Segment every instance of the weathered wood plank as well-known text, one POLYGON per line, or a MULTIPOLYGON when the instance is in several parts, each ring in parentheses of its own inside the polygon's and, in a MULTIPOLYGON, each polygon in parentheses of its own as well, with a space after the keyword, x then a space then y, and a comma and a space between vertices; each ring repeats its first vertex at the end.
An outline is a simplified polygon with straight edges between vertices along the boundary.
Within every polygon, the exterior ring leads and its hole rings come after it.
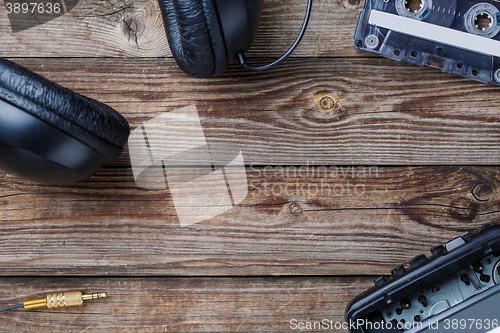
MULTIPOLYGON (((0 32, 2 39, 1 57, 167 57, 171 56, 164 30, 159 8, 156 0, 104 0, 100 1, 82 0, 73 10, 58 18, 35 28, 13 33, 4 6, 0 12, 0 32)), ((358 14, 362 7, 358 0, 316 0, 307 33, 294 56, 339 56, 343 57, 356 55, 357 51, 353 48, 353 36, 358 14)), ((305 14, 306 0, 267 0, 265 4, 261 27, 248 56, 280 56, 291 46, 298 34, 305 14)))
MULTIPOLYGON (((193 104, 197 107, 208 143, 237 146, 241 149, 248 164, 273 165, 419 165, 427 164, 451 165, 500 165, 500 114, 497 101, 500 97, 500 88, 490 85, 482 84, 429 69, 399 63, 384 59, 293 59, 277 69, 264 73, 249 73, 235 68, 219 79, 203 80, 192 79, 181 73, 172 59, 131 59, 125 60, 101 59, 24 59, 19 62, 57 82, 95 99, 108 103, 124 114, 134 127, 165 112, 193 104), (320 104, 322 97, 332 98, 332 109, 324 110, 320 104)), ((186 147, 180 140, 175 148, 182 152, 186 147)))
MULTIPOLYGON (((285 277, 281 278, 160 278, 138 279, 108 278, 58 278, 54 279, 34 278, 0 278, 0 306, 20 303, 25 298, 43 297, 46 293, 81 289, 87 292, 107 291, 109 298, 86 302, 82 307, 53 310, 44 309, 31 311, 17 310, 0 313, 3 332, 66 332, 70 331, 99 332, 283 332, 291 332, 291 320, 310 322, 326 320, 335 323, 344 323, 344 310, 349 300, 371 285, 373 278, 345 277, 285 277)), ((331 329, 336 333, 348 331, 331 329)), ((307 330, 314 332, 323 330, 307 330)))
MULTIPOLYGON (((78 275, 262 275, 334 275, 383 274, 393 268, 394 263, 408 261, 415 255, 485 223, 496 223, 499 219, 499 199, 500 173, 498 168, 465 167, 400 167, 371 169, 371 176, 365 168, 297 168, 285 170, 278 168, 248 168, 247 173, 249 194, 239 205, 220 215, 198 223, 181 227, 169 190, 147 190, 136 188, 130 168, 107 167, 91 180, 70 186, 35 186, 2 173, 0 177, 0 267, 3 275, 59 274, 78 275)), ((177 202, 177 209, 184 206, 197 212, 210 209, 200 191, 194 187, 187 198, 177 202)))

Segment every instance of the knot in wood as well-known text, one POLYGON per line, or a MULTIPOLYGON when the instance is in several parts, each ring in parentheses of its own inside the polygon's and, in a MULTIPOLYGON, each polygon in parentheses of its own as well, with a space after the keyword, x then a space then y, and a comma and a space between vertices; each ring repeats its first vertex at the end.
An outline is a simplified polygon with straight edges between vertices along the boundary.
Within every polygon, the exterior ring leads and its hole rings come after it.
POLYGON ((292 203, 290 206, 290 212, 295 215, 297 215, 301 213, 302 211, 301 206, 296 203, 292 203))
POLYGON ((329 96, 325 96, 320 99, 320 106, 325 110, 330 110, 334 108, 335 107, 335 103, 333 99, 330 97, 329 96))
POLYGON ((481 201, 488 201, 493 193, 493 189, 491 185, 487 183, 479 183, 474 186, 474 187, 472 191, 472 194, 476 200, 481 201))

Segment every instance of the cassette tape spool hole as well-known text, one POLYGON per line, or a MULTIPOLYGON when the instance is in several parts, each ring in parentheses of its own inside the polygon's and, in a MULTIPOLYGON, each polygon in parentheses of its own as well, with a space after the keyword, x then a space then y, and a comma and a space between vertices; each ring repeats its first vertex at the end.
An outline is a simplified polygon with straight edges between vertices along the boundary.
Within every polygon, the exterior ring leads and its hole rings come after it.
POLYGON ((421 0, 406 0, 404 2, 406 10, 411 13, 416 13, 420 11, 424 8, 424 2, 421 0))
POLYGON ((478 3, 469 9, 465 16, 465 26, 468 32, 477 35, 488 38, 491 38, 498 34, 500 30, 500 26, 498 21, 498 17, 500 14, 499 10, 494 6, 488 3, 478 3))
POLYGON ((492 27, 493 23, 493 19, 490 14, 486 12, 482 12, 475 15, 474 21, 474 25, 480 30, 484 31, 492 27))
POLYGON ((432 0, 396 0, 395 4, 397 13, 401 16, 419 20, 422 20, 426 18, 430 12, 430 8, 432 8, 432 0))

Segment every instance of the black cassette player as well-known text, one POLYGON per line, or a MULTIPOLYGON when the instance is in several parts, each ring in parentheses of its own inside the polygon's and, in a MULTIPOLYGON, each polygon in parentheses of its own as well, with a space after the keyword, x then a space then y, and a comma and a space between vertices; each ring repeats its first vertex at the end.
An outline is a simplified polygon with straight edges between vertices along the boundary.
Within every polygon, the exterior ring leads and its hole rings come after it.
POLYGON ((346 319, 351 333, 388 333, 405 332, 409 333, 454 332, 500 333, 500 225, 485 227, 477 232, 454 238, 445 244, 437 246, 431 249, 432 258, 424 255, 415 256, 407 265, 401 265, 392 270, 390 278, 380 277, 374 281, 375 286, 353 299, 346 308, 346 319))

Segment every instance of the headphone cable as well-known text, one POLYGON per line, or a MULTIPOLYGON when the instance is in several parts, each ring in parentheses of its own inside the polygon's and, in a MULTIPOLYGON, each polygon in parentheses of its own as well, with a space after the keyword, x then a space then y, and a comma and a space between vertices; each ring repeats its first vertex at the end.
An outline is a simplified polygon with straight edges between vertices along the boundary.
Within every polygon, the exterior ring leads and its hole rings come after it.
POLYGON ((23 308, 24 306, 24 304, 20 304, 18 305, 10 306, 2 308, 0 308, 0 312, 10 310, 19 308, 23 308))
POLYGON ((269 64, 262 66, 255 67, 248 65, 244 52, 243 50, 237 54, 237 58, 240 65, 241 66, 246 69, 256 71, 261 71, 269 69, 279 64, 287 58, 296 49, 304 35, 310 18, 313 0, 308 0, 307 11, 306 9, 306 14, 301 30, 295 42, 284 55, 277 60, 269 64))

